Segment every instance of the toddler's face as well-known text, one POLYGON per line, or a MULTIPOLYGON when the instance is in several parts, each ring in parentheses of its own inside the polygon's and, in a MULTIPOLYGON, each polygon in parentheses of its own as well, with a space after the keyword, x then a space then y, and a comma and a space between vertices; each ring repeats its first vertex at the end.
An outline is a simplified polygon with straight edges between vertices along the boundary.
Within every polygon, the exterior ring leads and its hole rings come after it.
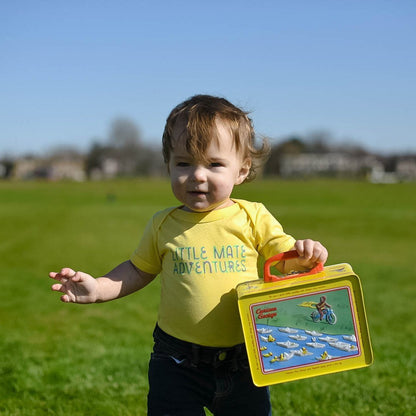
POLYGON ((233 139, 230 130, 220 121, 216 121, 217 128, 218 142, 213 139, 208 146, 206 152, 206 162, 197 160, 186 151, 184 135, 178 134, 174 141, 174 147, 171 153, 169 164, 169 169, 172 189, 175 196, 183 205, 185 210, 199 212, 204 212, 226 207, 233 204, 230 198, 234 185, 242 183, 248 174, 250 166, 250 160, 243 160, 242 155, 237 152, 233 143, 233 139))

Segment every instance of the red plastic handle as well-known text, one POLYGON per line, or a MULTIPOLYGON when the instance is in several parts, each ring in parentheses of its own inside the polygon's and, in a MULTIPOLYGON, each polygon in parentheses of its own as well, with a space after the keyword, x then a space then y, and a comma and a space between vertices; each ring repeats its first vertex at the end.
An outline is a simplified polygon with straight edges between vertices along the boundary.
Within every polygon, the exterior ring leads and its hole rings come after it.
POLYGON ((269 282, 278 281, 302 276, 315 274, 322 271, 324 267, 322 263, 318 263, 315 267, 310 270, 306 272, 302 272, 289 275, 283 277, 279 277, 271 274, 270 269, 272 264, 282 260, 286 260, 296 258, 300 256, 295 249, 291 251, 283 252, 271 257, 271 258, 267 259, 264 265, 264 281, 269 282))

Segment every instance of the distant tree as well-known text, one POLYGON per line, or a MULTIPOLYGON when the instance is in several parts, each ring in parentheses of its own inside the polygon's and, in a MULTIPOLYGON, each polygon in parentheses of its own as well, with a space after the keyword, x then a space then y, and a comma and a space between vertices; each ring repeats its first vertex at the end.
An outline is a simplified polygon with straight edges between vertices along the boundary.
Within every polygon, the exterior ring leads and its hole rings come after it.
POLYGON ((336 146, 335 150, 341 153, 345 153, 353 156, 360 157, 370 155, 370 154, 367 149, 366 149, 361 145, 357 143, 352 139, 348 140, 347 138, 347 140, 343 140, 341 143, 336 146))
POLYGON ((70 145, 59 145, 61 146, 56 146, 49 149, 46 155, 48 159, 61 159, 59 160, 66 159, 71 159, 69 160, 83 158, 83 154, 76 148, 70 145))
POLYGON ((10 177, 14 167, 15 162, 14 161, 11 157, 5 156, 0 161, 0 177, 6 178, 6 179, 10 177))
POLYGON ((145 161, 145 152, 141 142, 141 137, 139 129, 131 120, 124 118, 120 118, 114 120, 110 127, 109 140, 110 148, 114 149, 113 157, 119 162, 119 174, 123 176, 129 176, 136 175, 141 170, 141 166, 145 161))
POLYGON ((111 156, 114 152, 114 149, 107 145, 104 145, 99 142, 98 139, 95 139, 92 144, 86 156, 85 165, 86 172, 89 178, 94 173, 92 172, 102 171, 104 162, 107 158, 111 158, 111 156))
POLYGON ((279 144, 277 145, 276 150, 277 151, 283 154, 296 154, 303 153, 306 151, 307 147, 303 139, 297 136, 290 136, 290 137, 279 144))
POLYGON ((264 169, 264 175, 280 175, 281 161, 284 156, 288 154, 298 154, 306 152, 307 147, 304 141, 300 137, 296 136, 291 136, 286 139, 273 145, 271 151, 270 157, 266 163, 264 169))
POLYGON ((304 139, 304 141, 306 146, 305 150, 309 153, 329 153, 332 149, 331 144, 332 140, 332 136, 328 131, 324 130, 317 130, 308 134, 304 139))
POLYGON ((141 136, 140 132, 138 128, 133 121, 126 118, 118 118, 113 121, 110 127, 109 138, 109 144, 115 147, 120 149, 127 148, 136 148, 140 146, 141 140, 141 136))
POLYGON ((163 158, 161 148, 156 148, 149 146, 142 146, 141 161, 137 168, 137 174, 141 175, 150 176, 162 176, 166 175, 167 171, 163 158))
POLYGON ((399 157, 396 155, 387 155, 389 156, 385 156, 381 157, 382 162, 384 166, 385 171, 388 172, 395 172, 399 157))
POLYGON ((165 174, 165 168, 161 154, 161 149, 142 143, 140 130, 132 121, 125 118, 118 118, 113 121, 110 127, 107 141, 104 144, 98 139, 93 142, 86 158, 86 168, 89 177, 111 177, 115 175, 122 176, 134 176, 139 175, 143 176, 154 175, 160 176, 165 174))

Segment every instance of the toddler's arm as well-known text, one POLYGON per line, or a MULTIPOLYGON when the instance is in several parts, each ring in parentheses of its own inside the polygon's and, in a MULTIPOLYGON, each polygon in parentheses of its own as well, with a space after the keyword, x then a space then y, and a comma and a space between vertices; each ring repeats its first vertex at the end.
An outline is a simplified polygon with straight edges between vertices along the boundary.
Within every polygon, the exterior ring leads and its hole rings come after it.
POLYGON ((319 263, 325 264, 327 260, 328 256, 328 251, 320 242, 309 239, 303 240, 297 240, 293 248, 291 249, 298 251, 299 257, 282 262, 278 267, 280 271, 284 273, 288 273, 294 270, 299 271, 310 269, 314 267, 319 263))
POLYGON ((69 268, 63 268, 59 273, 53 272, 49 273, 50 277, 59 282, 52 285, 52 290, 62 292, 61 300, 64 302, 87 303, 103 302, 122 297, 141 289, 153 280, 156 276, 145 272, 135 267, 130 261, 125 261, 104 276, 103 277, 95 278, 88 274, 80 271, 75 271, 69 268))

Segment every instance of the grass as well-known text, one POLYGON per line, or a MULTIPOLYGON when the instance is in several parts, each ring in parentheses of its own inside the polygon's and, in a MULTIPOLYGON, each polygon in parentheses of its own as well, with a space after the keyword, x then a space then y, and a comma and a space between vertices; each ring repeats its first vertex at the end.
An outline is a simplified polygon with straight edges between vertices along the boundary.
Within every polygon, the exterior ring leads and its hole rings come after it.
MULTIPOLYGON (((138 180, 74 183, 0 182, 0 415, 146 415, 147 364, 152 345, 152 331, 157 313, 159 286, 157 280, 143 291, 113 302, 97 305, 68 305, 60 303, 57 294, 51 292, 47 272, 66 266, 100 275, 128 257, 134 248, 148 219, 155 211, 176 203, 165 180, 138 180)), ((415 360, 416 328, 414 321, 416 286, 416 270, 414 260, 414 233, 416 229, 416 183, 379 185, 350 181, 280 181, 264 180, 240 186, 234 196, 263 202, 284 226, 286 231, 299 238, 311 237, 323 241, 330 251, 329 263, 349 262, 361 277, 375 358, 375 364, 368 368, 272 386, 271 391, 274 414, 297 415, 410 415, 415 413, 415 360)))

